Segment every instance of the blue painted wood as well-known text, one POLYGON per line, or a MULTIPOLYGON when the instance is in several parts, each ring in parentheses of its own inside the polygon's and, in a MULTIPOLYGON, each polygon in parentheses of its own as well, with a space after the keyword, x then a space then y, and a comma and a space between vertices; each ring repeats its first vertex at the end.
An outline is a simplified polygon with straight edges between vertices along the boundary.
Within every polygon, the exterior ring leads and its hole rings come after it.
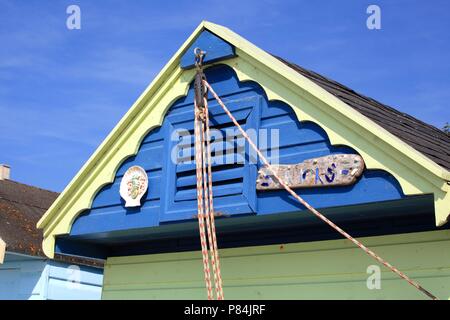
POLYGON ((90 210, 82 216, 78 217, 71 230, 71 235, 78 235, 115 230, 120 230, 138 228, 145 226, 156 226, 159 224, 160 202, 159 200, 155 201, 147 201, 142 208, 125 208, 123 204, 109 207, 97 208, 90 210))
POLYGON ((44 260, 38 258, 20 255, 18 260, 16 255, 6 253, 4 264, 0 265, 0 300, 20 300, 29 299, 33 300, 45 298, 45 271, 46 264, 44 260))
MULTIPOLYGON (((250 164, 237 154, 235 159, 242 159, 242 163, 224 167, 227 155, 223 152, 224 154, 212 157, 213 162, 212 169, 215 173, 215 177, 220 179, 213 180, 213 192, 216 197, 225 199, 215 203, 216 210, 228 209, 230 200, 236 205, 232 210, 233 214, 243 214, 254 213, 255 200, 247 196, 250 191, 248 187, 256 178, 256 169, 251 176, 250 164), (242 169, 239 176, 229 175, 234 169, 242 169)), ((167 178, 177 182, 174 184, 166 183, 165 195, 167 195, 166 205, 160 217, 160 222, 167 222, 191 219, 196 213, 197 207, 196 203, 197 199, 195 161, 183 162, 175 159, 176 163, 170 159, 167 163, 167 178)), ((227 98, 238 121, 246 128, 258 128, 258 121, 257 112, 261 103, 260 96, 246 94, 236 93, 227 98)), ((212 136, 223 137, 229 129, 233 136, 235 131, 229 118, 218 104, 212 101, 210 105, 211 131, 212 136)), ((180 129, 190 130, 192 134, 194 120, 193 115, 193 107, 192 103, 167 116, 165 121, 171 122, 168 128, 170 133, 180 129)), ((190 146, 186 147, 189 155, 194 155, 193 139, 189 138, 190 146)), ((179 139, 173 139, 167 147, 170 151, 177 146, 179 139)), ((223 151, 224 145, 216 144, 215 151, 223 151)))
POLYGON ((103 279, 103 273, 101 269, 84 266, 77 266, 51 261, 47 264, 48 272, 48 284, 47 299, 52 300, 98 300, 101 298, 101 294, 103 279))
MULTIPOLYGON (((79 239, 85 237, 76 237, 64 235, 57 238, 55 246, 55 253, 73 255, 77 256, 92 257, 106 260, 109 256, 109 248, 101 244, 88 242, 86 239, 79 239)), ((93 234, 98 238, 105 234, 103 233, 97 232, 93 234)))
POLYGON ((96 268, 83 266, 71 265, 50 260, 39 257, 7 253, 4 264, 0 265, 0 300, 41 300, 54 299, 58 300, 73 299, 93 299, 97 300, 101 298, 101 290, 103 279, 103 270, 96 268), (78 283, 73 283, 74 280, 79 280, 78 283))
POLYGON ((181 68, 185 69, 194 68, 194 57, 195 59, 194 49, 198 47, 199 48, 206 52, 206 56, 204 59, 204 64, 210 63, 215 61, 233 57, 235 56, 235 52, 234 47, 227 42, 208 31, 204 30, 198 37, 194 42, 186 51, 183 55, 180 60, 180 64, 181 68))
MULTIPOLYGON (((140 230, 183 221, 192 221, 197 210, 196 195, 196 186, 193 138, 193 84, 186 97, 182 97, 173 104, 168 111, 161 127, 152 131, 144 138, 137 155, 129 158, 119 167, 114 182, 101 190, 94 199, 92 207, 75 220, 70 235, 81 237, 98 233, 106 234, 116 231, 128 231, 134 234, 140 230), (140 165, 147 171, 149 178, 149 189, 140 208, 125 208, 119 193, 120 180, 126 170, 133 165, 140 165), (183 130, 188 137, 181 140, 175 133, 183 130), (176 161, 172 162, 172 153, 176 161)), ((274 131, 278 129, 279 143, 280 147, 278 153, 280 163, 298 163, 306 159, 338 153, 357 153, 350 148, 343 146, 331 146, 325 131, 313 122, 299 122, 291 107, 280 101, 269 101, 261 87, 253 82, 239 82, 233 70, 222 64, 205 69, 207 78, 245 129, 266 129, 269 138, 274 131)), ((235 152, 243 139, 225 142, 215 138, 213 144, 216 153, 212 158, 224 160, 224 155, 217 155, 221 151, 235 149, 232 156, 241 162, 223 166, 223 162, 213 163, 214 203, 216 210, 230 216, 243 215, 266 215, 305 210, 283 191, 256 191, 255 186, 256 173, 260 163, 251 163, 249 156, 249 145, 241 145, 248 152, 243 156, 235 152)), ((405 198, 398 183, 390 174, 377 170, 368 170, 354 186, 304 189, 299 193, 316 208, 326 208, 400 199, 405 198)), ((213 99, 209 96, 212 128, 218 127, 218 132, 224 133, 228 130, 236 131, 232 123, 213 99)), ((274 141, 270 140, 268 146, 258 141, 260 148, 265 151, 274 141)), ((271 151, 267 154, 271 162, 275 160, 276 152, 271 151)))
MULTIPOLYGON (((322 209, 321 212, 356 237, 377 236, 382 235, 435 230, 434 201, 432 194, 416 196, 411 196, 398 200, 375 202, 365 204, 335 207, 322 209)), ((337 239, 341 236, 309 212, 295 210, 295 212, 277 214, 255 215, 242 216, 238 219, 224 217, 216 219, 216 224, 219 234, 218 239, 220 248, 237 247, 272 244, 277 243, 295 243, 300 242, 337 239)), ((77 255, 87 254, 91 256, 91 248, 102 244, 107 250, 96 257, 107 257, 197 250, 200 246, 199 242, 197 221, 193 220, 189 222, 165 224, 155 228, 131 229, 121 232, 109 232, 93 234, 90 240, 84 239, 88 251, 80 250, 80 243, 72 240, 73 245, 64 249, 77 255), (175 234, 177 237, 168 237, 175 234)), ((57 250, 62 238, 56 238, 57 250)))

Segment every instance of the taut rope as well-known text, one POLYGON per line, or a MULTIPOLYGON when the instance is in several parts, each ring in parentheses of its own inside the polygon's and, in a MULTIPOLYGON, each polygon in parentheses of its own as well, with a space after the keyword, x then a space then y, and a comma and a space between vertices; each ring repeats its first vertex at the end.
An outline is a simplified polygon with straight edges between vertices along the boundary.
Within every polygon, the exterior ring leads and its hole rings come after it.
POLYGON ((203 78, 203 82, 206 87, 211 93, 241 133, 248 142, 251 147, 255 150, 262 161, 267 167, 275 178, 285 190, 295 198, 299 202, 320 219, 364 251, 367 254, 385 266, 393 272, 433 300, 438 300, 438 298, 427 290, 386 261, 376 254, 338 226, 327 218, 307 202, 289 187, 282 178, 278 176, 276 171, 262 153, 253 142, 234 117, 207 81, 203 78))

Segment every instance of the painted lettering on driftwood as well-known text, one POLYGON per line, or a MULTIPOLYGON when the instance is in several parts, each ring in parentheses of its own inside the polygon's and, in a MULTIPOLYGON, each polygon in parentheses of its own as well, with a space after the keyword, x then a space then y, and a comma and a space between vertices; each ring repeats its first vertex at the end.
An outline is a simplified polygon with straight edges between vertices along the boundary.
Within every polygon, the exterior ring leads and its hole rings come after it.
MULTIPOLYGON (((364 161, 359 155, 351 154, 335 154, 332 155, 306 160, 298 164, 276 165, 272 165, 278 176, 284 180, 291 188, 309 188, 314 187, 343 186, 353 184, 362 173, 364 169, 364 161)), ((257 190, 275 190, 283 188, 267 167, 263 166, 259 170, 256 184, 257 190)))

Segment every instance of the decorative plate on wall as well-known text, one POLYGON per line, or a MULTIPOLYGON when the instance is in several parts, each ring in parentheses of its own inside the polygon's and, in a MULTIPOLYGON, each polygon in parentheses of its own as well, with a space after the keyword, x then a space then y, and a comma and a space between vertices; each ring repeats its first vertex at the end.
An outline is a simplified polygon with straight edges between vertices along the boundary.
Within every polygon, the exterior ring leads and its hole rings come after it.
POLYGON ((141 199, 147 190, 148 186, 148 177, 146 171, 142 167, 138 166, 131 166, 125 173, 121 181, 120 188, 120 194, 122 198, 126 201, 125 207, 134 207, 141 206, 141 199))

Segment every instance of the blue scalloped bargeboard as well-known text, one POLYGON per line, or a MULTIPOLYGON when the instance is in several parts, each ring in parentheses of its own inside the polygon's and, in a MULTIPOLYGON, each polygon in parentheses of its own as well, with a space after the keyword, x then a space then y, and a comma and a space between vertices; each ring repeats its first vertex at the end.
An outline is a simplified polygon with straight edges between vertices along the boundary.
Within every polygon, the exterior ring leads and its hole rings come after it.
MULTIPOLYGON (((187 95, 173 103, 165 116, 162 126, 149 132, 142 142, 137 154, 125 160, 118 169, 113 183, 102 188, 95 197, 91 209, 84 212, 74 221, 70 235, 83 235, 104 232, 154 227, 165 224, 194 220, 197 210, 195 163, 172 163, 171 154, 178 142, 171 138, 178 129, 185 129, 192 134, 194 120, 193 113, 193 84, 187 95), (127 169, 135 164, 145 168, 149 178, 148 191, 142 200, 142 206, 137 208, 125 208, 119 193, 121 179, 127 169)), ((357 153, 350 148, 343 146, 331 146, 327 135, 323 129, 314 123, 299 121, 291 107, 281 101, 268 101, 263 89, 255 82, 239 82, 235 73, 230 67, 223 65, 216 65, 205 70, 206 77, 245 129, 279 129, 279 163, 286 164, 299 163, 306 159, 339 153, 357 153)), ((260 164, 251 163, 247 152, 243 163, 213 165, 214 203, 216 210, 233 219, 243 215, 274 215, 282 213, 306 210, 283 190, 269 191, 257 191, 255 185, 257 171, 260 164)), ((354 185, 348 186, 299 189, 301 196, 313 206, 319 209, 400 199, 405 198, 398 183, 389 173, 379 170, 365 170, 362 176, 354 185)), ((231 121, 213 99, 210 99, 211 127, 223 131, 234 128, 231 121)), ((220 157, 219 151, 228 145, 218 142, 213 156, 220 157)), ((193 138, 187 144, 188 153, 193 161, 193 138)))

